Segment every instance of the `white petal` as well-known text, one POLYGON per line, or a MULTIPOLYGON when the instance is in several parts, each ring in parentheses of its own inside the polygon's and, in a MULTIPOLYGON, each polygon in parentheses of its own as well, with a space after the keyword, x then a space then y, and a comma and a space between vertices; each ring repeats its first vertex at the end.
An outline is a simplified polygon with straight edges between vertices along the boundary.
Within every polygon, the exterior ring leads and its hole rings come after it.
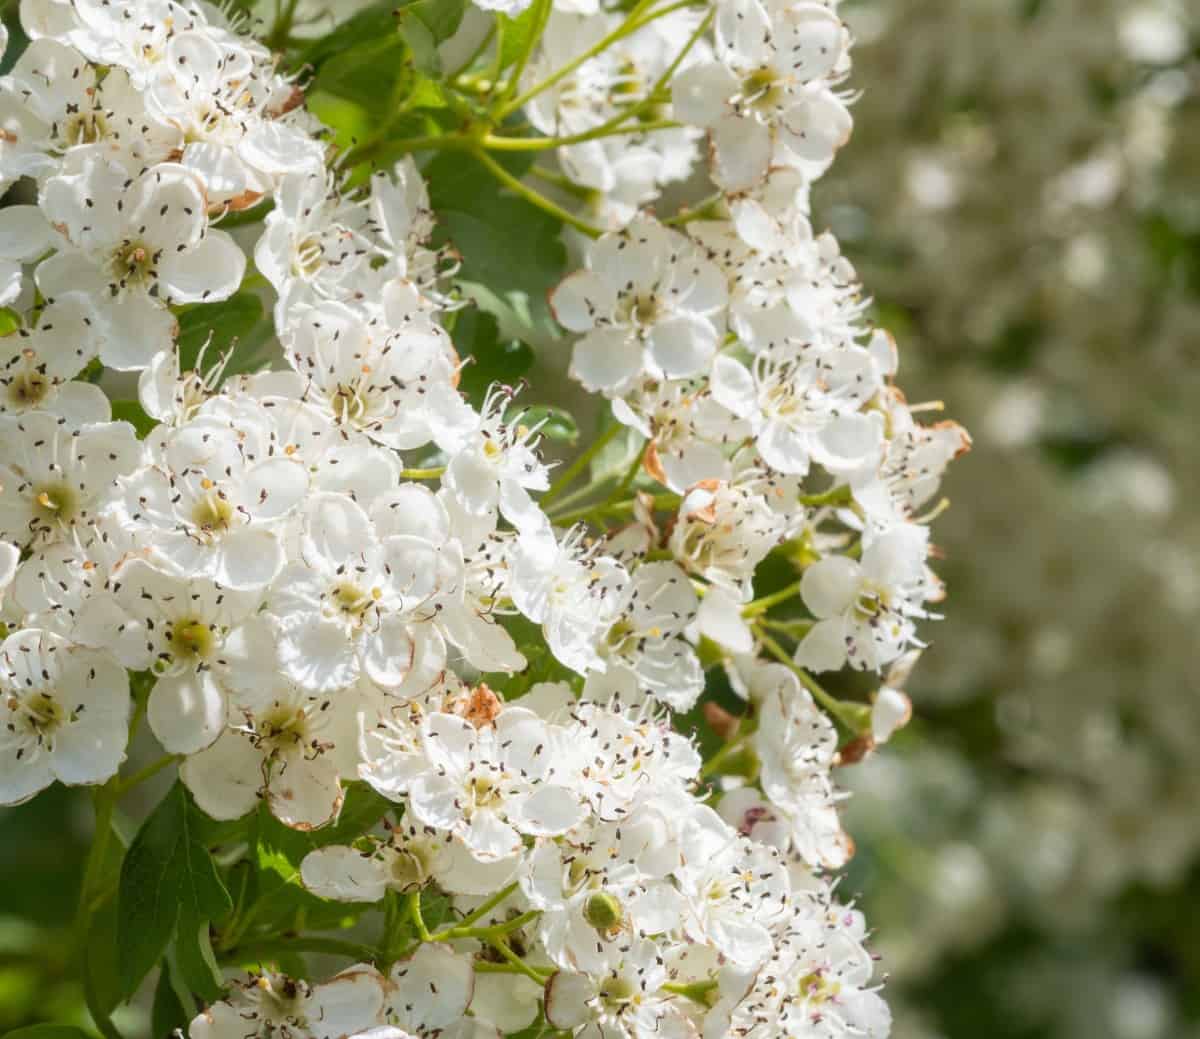
POLYGON ((165 255, 159 265, 159 279, 168 298, 174 303, 201 302, 213 302, 226 299, 236 291, 241 283, 246 268, 246 257, 229 234, 216 229, 211 229, 199 243, 181 252, 172 252, 165 255))
POLYGON ((268 804, 273 815, 287 826, 302 830, 312 830, 337 819, 344 797, 336 764, 327 754, 308 759, 305 750, 299 750, 276 764, 277 771, 273 773, 267 791, 268 804))
POLYGON ((226 699, 210 672, 206 671, 186 671, 177 675, 165 675, 158 679, 149 698, 147 715, 150 726, 158 740, 169 753, 192 754, 209 746, 217 739, 226 721, 226 699))
POLYGON ((591 271, 577 271, 565 279, 551 294, 550 303, 556 319, 563 327, 573 332, 586 332, 595 327, 597 318, 605 319, 611 317, 616 301, 615 295, 607 279, 601 278, 591 271))
POLYGON ((731 191, 751 188, 765 177, 771 161, 772 141, 769 128, 752 118, 727 115, 714 125, 711 133, 715 160, 713 172, 714 179, 723 187, 731 191))
POLYGON ((267 586, 278 574, 284 562, 284 551, 278 540, 270 531, 241 527, 228 532, 220 539, 217 559, 213 576, 218 583, 234 590, 258 590, 267 586))
POLYGON ((358 964, 343 971, 325 983, 315 986, 308 1001, 307 1020, 313 1039, 340 1039, 361 1034, 376 1025, 380 1019, 384 1001, 385 980, 374 967, 367 964, 358 964))
POLYGON ((683 121, 697 126, 708 127, 716 123, 726 111, 727 101, 737 89, 737 81, 731 72, 720 62, 711 61, 698 63, 674 77, 672 88, 672 100, 676 117, 683 121))
POLYGON ((713 586, 708 589, 700 604, 697 619, 700 632, 732 653, 739 655, 750 653, 753 648, 753 636, 741 613, 742 605, 723 589, 713 586))
POLYGON ((628 388, 643 370, 643 346, 637 339, 622 329, 597 329, 585 335, 575 346, 571 364, 571 375, 592 392, 604 391, 617 395, 628 388))
POLYGON ((319 897, 338 901, 371 903, 382 899, 386 890, 386 874, 382 863, 376 858, 363 854, 349 846, 333 845, 313 850, 301 862, 301 878, 306 888, 319 897))
POLYGON ((402 1026, 424 1034, 446 1026, 464 1013, 470 1004, 474 988, 474 972, 469 958, 446 947, 427 943, 420 946, 412 958, 397 963, 390 974, 393 990, 390 1001, 390 1010, 402 1026))
POLYGON ((557 971, 546 984, 545 1009, 547 1021, 557 1029, 573 1030, 586 1023, 591 1017, 589 1002, 596 994, 595 985, 587 975, 568 971, 557 971))
POLYGON ((523 800, 510 814, 513 822, 523 833, 534 836, 556 836, 567 832, 582 821, 586 812, 578 799, 567 788, 548 784, 539 784, 529 797, 523 800))
POLYGON ((221 820, 231 820, 240 818, 256 808, 263 783, 263 757, 244 734, 226 730, 213 745, 187 758, 180 767, 180 778, 192 794, 198 806, 210 817, 221 820))
POLYGON ((853 604, 858 592, 861 570, 859 563, 844 556, 832 555, 819 560, 806 569, 801 580, 801 593, 805 603, 815 616, 822 619, 839 615, 847 611, 853 604))
POLYGON ((712 323, 706 319, 685 314, 679 314, 654 326, 649 335, 649 347, 652 358, 668 378, 685 378, 700 374, 705 370, 718 345, 718 333, 712 323))
POLYGON ((11 205, 0 209, 0 258, 29 263, 61 242, 43 213, 37 205, 11 205))
POLYGON ((371 522, 359 506, 342 494, 322 493, 314 496, 304 510, 304 523, 302 545, 302 554, 310 566, 334 569, 361 555, 375 540, 371 522))
POLYGON ((796 650, 795 657, 796 663, 810 671, 820 672, 838 670, 846 664, 845 627, 841 619, 836 617, 818 622, 806 635, 796 650))

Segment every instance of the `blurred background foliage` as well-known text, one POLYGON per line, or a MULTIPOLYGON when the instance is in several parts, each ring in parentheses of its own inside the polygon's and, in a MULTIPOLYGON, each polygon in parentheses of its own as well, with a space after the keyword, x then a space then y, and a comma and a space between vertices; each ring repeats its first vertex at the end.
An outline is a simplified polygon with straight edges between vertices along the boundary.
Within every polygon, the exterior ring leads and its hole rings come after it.
MULTIPOLYGON (((1200 322, 1200 12, 1190 0, 846 0, 841 9, 857 35, 855 136, 814 197, 814 225, 833 227, 874 297, 877 316, 899 338, 913 401, 940 401, 975 434, 975 451, 951 470, 945 490, 954 504, 937 528, 951 600, 909 687, 917 720, 880 755, 842 772, 849 829, 859 845, 843 890, 861 895, 889 981, 898 1039, 1110 1039, 1200 1036, 1200 689, 1195 631, 1200 618, 1200 322)), ((86 1024, 72 921, 92 816, 85 796, 56 787, 19 809, 0 810, 0 1031, 46 1018, 86 1024)), ((534 360, 487 316, 468 314, 455 339, 506 369, 534 360)), ((352 133, 354 68, 336 65, 347 78, 320 114, 352 133)), ((118 1011, 117 1026, 145 1035, 150 998, 118 1011)), ((545 400, 547 367, 541 357, 531 379, 545 400)), ((250 298, 241 336, 262 318, 250 298)), ((523 316, 531 342, 542 315, 523 316)), ((145 789, 143 814, 163 791, 145 789)))

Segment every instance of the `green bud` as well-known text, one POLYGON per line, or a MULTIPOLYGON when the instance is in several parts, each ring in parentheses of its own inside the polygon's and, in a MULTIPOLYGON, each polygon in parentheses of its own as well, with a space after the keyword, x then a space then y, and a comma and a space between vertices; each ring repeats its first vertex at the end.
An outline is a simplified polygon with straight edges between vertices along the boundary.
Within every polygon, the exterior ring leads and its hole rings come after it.
POLYGON ((613 895, 600 891, 589 896, 584 907, 584 917, 588 923, 602 933, 606 933, 613 930, 619 926, 623 917, 622 905, 613 895))

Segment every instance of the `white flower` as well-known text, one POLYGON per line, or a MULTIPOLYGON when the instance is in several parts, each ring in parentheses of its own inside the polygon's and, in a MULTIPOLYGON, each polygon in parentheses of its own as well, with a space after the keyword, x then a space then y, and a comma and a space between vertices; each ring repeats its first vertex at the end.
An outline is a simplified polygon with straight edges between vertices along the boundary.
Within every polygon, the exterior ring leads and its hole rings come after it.
POLYGON ((472 429, 463 433, 455 447, 443 478, 444 485, 457 499, 465 511, 476 517, 499 513, 521 532, 545 528, 548 522, 530 496, 529 491, 543 491, 549 488, 548 471, 537 452, 539 427, 524 425, 522 412, 509 422, 504 415, 513 392, 504 387, 492 387, 472 429))
POLYGON ((601 650, 607 665, 602 677, 590 674, 584 695, 599 701, 607 699, 603 692, 611 691, 621 694, 626 702, 633 702, 641 695, 649 695, 678 711, 690 710, 703 688, 703 672, 693 649, 681 636, 695 619, 699 606, 699 600, 686 575, 676 563, 656 562, 641 565, 633 572, 621 614, 604 639, 601 650))
POLYGON ((755 447, 768 465, 784 474, 806 475, 813 460, 835 474, 851 472, 880 457, 884 442, 884 423, 880 413, 859 411, 878 389, 870 359, 865 352, 856 348, 783 358, 765 352, 755 356, 751 370, 729 356, 718 357, 713 367, 712 390, 715 399, 749 424, 755 436, 755 447))
POLYGON ((586 269, 572 274, 554 290, 551 299, 557 321, 570 331, 584 334, 573 350, 572 373, 587 388, 611 396, 625 393, 645 371, 655 377, 679 378, 701 374, 719 346, 724 332, 722 312, 726 302, 725 280, 719 271, 687 237, 648 218, 641 218, 622 231, 603 236, 588 247, 586 269))
POLYGON ((341 429, 361 432, 375 441, 396 449, 418 448, 433 439, 446 446, 475 419, 454 388, 457 380, 457 357, 446 333, 415 307, 411 294, 402 283, 391 283, 383 293, 383 314, 370 318, 343 304, 328 302, 296 310, 284 340, 288 358, 294 369, 306 380, 302 397, 320 407, 341 429))
POLYGON ((274 75, 268 54, 248 50, 241 39, 221 38, 201 27, 173 32, 166 42, 161 63, 147 89, 147 105, 161 121, 178 128, 187 140, 179 162, 197 174, 204 184, 209 204, 243 208, 271 191, 277 180, 289 171, 319 169, 325 156, 322 143, 293 118, 282 115, 291 89, 274 75))
POLYGON ((131 706, 127 673, 105 654, 77 647, 50 632, 27 628, 8 637, 0 646, 0 803, 8 805, 23 802, 57 780, 69 784, 102 784, 114 775, 124 759, 131 706))
POLYGON ((147 112, 143 98, 123 68, 110 68, 101 79, 96 68, 76 50, 54 39, 35 39, 24 51, 7 76, 0 80, 0 121, 6 132, 0 144, 0 182, 28 175, 40 181, 65 169, 74 173, 88 155, 98 155, 116 162, 134 176, 153 164, 165 161, 183 141, 176 129, 163 124, 147 112))
POLYGON ((156 737, 171 753, 193 753, 213 743, 226 724, 228 690, 251 690, 271 681, 276 671, 270 628, 256 614, 258 598, 227 591, 204 578, 190 579, 163 573, 136 556, 120 561, 108 577, 107 592, 95 594, 83 604, 74 637, 85 644, 108 649, 131 670, 152 669, 158 677, 148 700, 147 718, 156 737))
POLYGON ((73 429, 64 418, 45 412, 35 411, 0 421, 0 522, 0 536, 23 545, 44 544, 70 537, 74 528, 94 521, 112 493, 114 480, 136 468, 142 453, 133 428, 127 423, 94 423, 73 429))
POLYGON ((545 1009, 548 1022, 555 1028, 579 1037, 613 1039, 682 1039, 693 1032, 693 1028, 676 1000, 660 990, 669 978, 659 947, 644 938, 613 948, 604 967, 593 974, 560 971, 551 976, 546 986, 545 1009))
POLYGON ((861 913, 833 902, 827 890, 819 888, 803 897, 770 958, 758 972, 738 985, 734 977, 721 983, 722 998, 705 1021, 706 1037, 735 1034, 753 1039, 782 1036, 788 1039, 886 1039, 891 1027, 890 1012, 872 982, 875 964, 863 945, 865 927, 861 913))
POLYGON ((238 289, 245 267, 245 256, 227 232, 207 228, 205 191, 193 173, 178 165, 162 163, 133 180, 125 170, 100 159, 89 159, 80 172, 53 177, 42 187, 41 204, 47 217, 63 234, 62 250, 37 266, 37 285, 48 299, 70 291, 86 292, 111 330, 100 355, 108 366, 123 369, 144 369, 158 351, 171 348, 176 321, 165 304, 224 300, 238 289))
POLYGON ((754 968, 764 961, 774 948, 770 929, 784 918, 789 903, 790 885, 784 861, 775 849, 754 843, 738 835, 709 807, 697 805, 684 831, 684 865, 676 874, 690 907, 685 923, 694 939, 710 944, 739 968, 754 968))
POLYGON ((550 750, 552 741, 545 725, 535 714, 520 707, 506 707, 495 719, 494 725, 477 728, 457 716, 433 712, 422 725, 422 746, 427 765, 409 785, 409 808, 419 821, 459 836, 474 856, 484 862, 508 857, 522 848, 522 836, 560 835, 582 819, 583 807, 570 790, 556 781, 550 750))
POLYGON ((387 982, 373 966, 359 964, 346 969, 323 984, 311 986, 305 981, 266 971, 233 982, 226 1000, 214 1003, 192 1020, 188 1030, 189 1039, 337 1039, 366 1032, 381 1024, 387 982))
POLYGON ((775 512, 765 496, 752 487, 728 482, 705 481, 689 491, 680 506, 678 519, 670 537, 671 552, 682 565, 746 602, 751 597, 751 575, 757 566, 780 540, 784 532, 784 522, 775 512))
POLYGON ((750 187, 763 178, 771 164, 798 165, 809 163, 825 166, 850 134, 852 122, 844 100, 829 87, 836 79, 849 43, 848 32, 831 9, 817 2, 783 3, 778 0, 720 0, 717 6, 715 61, 698 63, 677 77, 672 87, 676 114, 685 121, 710 128, 714 150, 714 177, 724 187, 731 190, 750 187))
POLYGON ((63 417, 73 426, 109 421, 112 412, 108 399, 98 386, 73 379, 94 355, 101 337, 90 301, 82 294, 70 293, 43 307, 36 326, 19 330, 3 340, 7 350, 0 350, 0 412, 14 415, 41 409, 63 417))
POLYGON ((796 650, 796 662, 815 671, 837 670, 848 662, 858 670, 877 670, 899 657, 916 640, 914 620, 931 616, 922 604, 940 593, 926 566, 928 528, 908 523, 885 532, 865 547, 861 561, 838 555, 826 556, 806 569, 800 583, 804 603, 818 620, 796 650))
POLYGON ((622 596, 629 577, 619 563, 610 557, 599 555, 595 547, 585 546, 582 527, 557 541, 549 528, 521 534, 513 563, 510 590, 514 604, 529 619, 541 625, 550 649, 563 664, 582 674, 606 667, 597 647, 614 622, 622 604, 622 596))
POLYGON ((204 411, 169 435, 155 464, 143 468, 124 481, 124 507, 133 530, 144 540, 150 562, 187 577, 207 577, 233 590, 262 590, 284 566, 285 556, 278 529, 308 491, 309 479, 305 467, 282 451, 260 407, 247 401, 224 414, 204 411))
POLYGON ((260 690, 230 708, 230 725, 211 746, 185 759, 179 775, 205 813, 217 819, 236 819, 254 809, 259 798, 265 797, 272 813, 286 825, 303 830, 311 830, 337 819, 344 797, 340 781, 354 776, 358 762, 357 752, 358 712, 374 716, 378 709, 360 688, 342 691, 333 699, 313 699, 294 687, 275 681, 266 693, 260 690))
POLYGON ((442 945, 427 944, 420 946, 412 956, 395 964, 389 975, 390 987, 385 1011, 386 1019, 412 1035, 423 1036, 434 1034, 462 1016, 470 1004, 474 990, 475 975, 471 959, 442 945))
POLYGON ((303 511, 299 558, 284 569, 274 583, 267 600, 267 611, 278 621, 281 665, 291 680, 317 694, 351 686, 361 673, 387 689, 401 686, 418 657, 433 656, 435 671, 444 660, 446 650, 435 627, 427 623, 434 615, 431 601, 437 589, 439 565, 437 546, 412 534, 380 537, 367 514, 349 498, 331 493, 313 495, 303 511))

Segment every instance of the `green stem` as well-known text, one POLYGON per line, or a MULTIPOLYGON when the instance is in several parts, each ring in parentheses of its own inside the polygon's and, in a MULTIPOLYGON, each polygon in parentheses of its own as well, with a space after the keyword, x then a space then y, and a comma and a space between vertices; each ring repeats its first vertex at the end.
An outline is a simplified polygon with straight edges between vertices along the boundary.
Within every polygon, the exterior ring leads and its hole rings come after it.
POLYGON ((181 760, 181 755, 168 754, 164 756, 130 776, 119 780, 115 789, 118 797, 123 795, 177 761, 181 760))
POLYGON ((456 929, 468 927, 480 919, 506 899, 518 890, 519 885, 515 881, 488 898, 486 901, 451 927, 442 929, 433 936, 433 940, 442 940, 442 936, 456 929))
MULTIPOLYGON (((535 0, 535 9, 531 16, 534 23, 533 27, 509 75, 507 86, 499 100, 500 113, 505 113, 505 105, 519 88, 521 78, 543 33, 552 9, 552 0, 535 0)), ((498 120, 503 119, 503 114, 499 114, 498 120)))
POLYGON ((800 594, 800 583, 796 582, 781 590, 761 597, 747 604, 742 610, 742 618, 752 618, 768 611, 774 606, 793 598, 800 594))
POLYGON ((683 996, 709 1007, 709 997, 716 988, 718 983, 714 978, 709 980, 695 982, 688 984, 681 984, 667 983, 662 986, 663 991, 683 996))
POLYGON ((599 238, 603 230, 583 220, 554 203, 518 179, 479 147, 472 151, 473 156, 501 183, 530 203, 564 223, 593 238, 599 238))
POLYGON ((502 957, 520 973, 528 977, 539 985, 543 985, 548 975, 539 972, 534 968, 527 964, 519 957, 513 951, 502 938, 494 938, 489 941, 490 945, 500 953, 502 957))
POLYGON ((488 927, 476 928, 458 926, 431 936, 426 940, 434 941, 469 938, 487 941, 501 938, 538 918, 541 910, 530 910, 510 920, 488 927))
POLYGON ((630 16, 619 26, 589 48, 514 99, 507 102, 494 113, 497 119, 502 119, 521 108, 531 100, 552 87, 574 72, 587 61, 601 53, 614 43, 636 31, 650 22, 671 12, 691 5, 696 0, 678 0, 640 16, 630 16))
POLYGON ((423 918, 421 907, 421 896, 419 890, 409 894, 407 900, 409 915, 420 938, 424 943, 433 939, 423 918))
MULTIPOLYGON (((586 506, 566 512, 550 516, 556 525, 567 526, 576 522, 609 517, 616 517, 632 512, 636 504, 636 500, 630 499, 625 501, 586 506)), ((679 495, 670 493, 652 496, 651 503, 655 509, 667 509, 676 508, 681 500, 679 495)))
POLYGON ((403 469, 400 476, 404 479, 415 480, 429 480, 438 479, 446 472, 446 467, 435 467, 431 468, 419 468, 403 469))
POLYGON ((848 713, 847 707, 829 693, 804 669, 798 665, 781 645, 763 630, 761 625, 755 624, 754 633, 762 645, 777 659, 795 673, 802 683, 822 706, 851 732, 857 732, 859 728, 857 720, 848 713))
POLYGON ((613 423, 593 441, 591 445, 571 463, 555 481, 541 499, 540 504, 544 508, 562 493, 607 444, 625 427, 618 423, 613 423))
POLYGON ((684 124, 666 119, 637 124, 633 127, 616 124, 605 124, 586 131, 564 137, 516 137, 488 134, 480 138, 480 143, 489 150, 506 151, 546 151, 565 146, 587 142, 608 137, 652 132, 657 130, 677 128, 684 124))

